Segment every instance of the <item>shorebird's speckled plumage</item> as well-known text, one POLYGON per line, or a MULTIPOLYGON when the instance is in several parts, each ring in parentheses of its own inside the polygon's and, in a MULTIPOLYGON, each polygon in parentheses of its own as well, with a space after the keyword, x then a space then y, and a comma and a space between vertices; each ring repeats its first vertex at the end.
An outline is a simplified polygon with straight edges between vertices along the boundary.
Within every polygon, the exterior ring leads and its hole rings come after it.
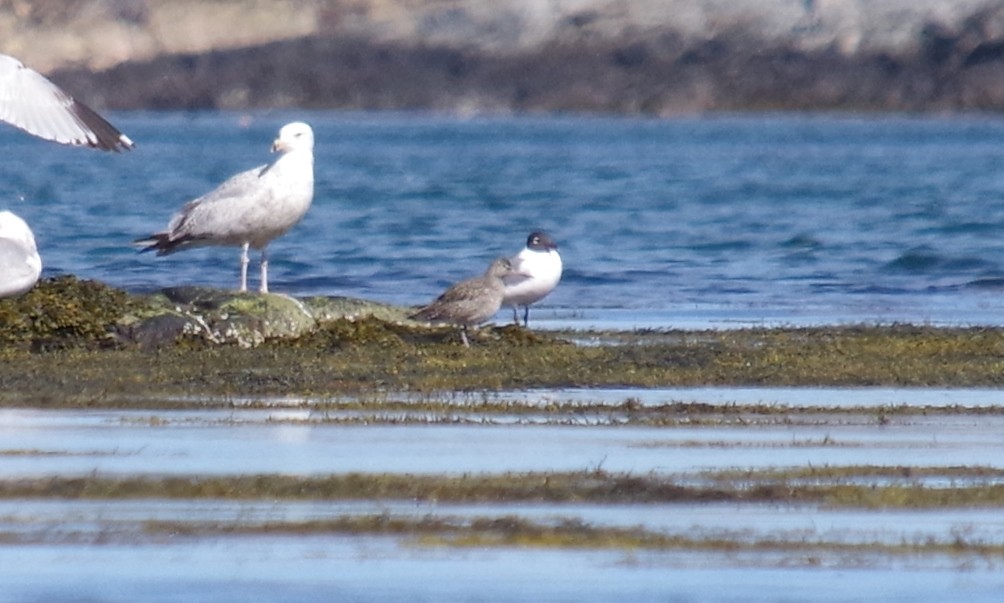
POLYGON ((501 306, 504 293, 503 278, 513 273, 512 263, 506 258, 495 259, 485 273, 481 276, 465 280, 450 287, 434 301, 412 315, 413 319, 454 324, 461 326, 461 335, 464 345, 469 347, 466 331, 468 327, 476 326, 487 321, 495 315, 501 306))
POLYGON ((73 98, 39 73, 27 67, 14 57, 0 54, 0 119, 37 137, 63 144, 83 146, 112 151, 133 149, 133 142, 93 110, 73 98))
POLYGON ((0 297, 14 296, 28 291, 37 282, 41 272, 42 265, 33 234, 28 225, 19 217, 9 211, 0 211, 0 297))
POLYGON ((261 251, 261 292, 267 292, 267 257, 265 249, 269 242, 285 233, 302 219, 311 205, 314 187, 313 164, 313 132, 308 124, 295 122, 282 127, 272 149, 282 155, 272 163, 237 174, 212 191, 186 204, 180 212, 172 218, 166 230, 146 238, 138 239, 137 243, 148 245, 142 251, 156 250, 159 256, 190 248, 206 246, 241 246, 241 291, 247 290, 248 247, 261 251))

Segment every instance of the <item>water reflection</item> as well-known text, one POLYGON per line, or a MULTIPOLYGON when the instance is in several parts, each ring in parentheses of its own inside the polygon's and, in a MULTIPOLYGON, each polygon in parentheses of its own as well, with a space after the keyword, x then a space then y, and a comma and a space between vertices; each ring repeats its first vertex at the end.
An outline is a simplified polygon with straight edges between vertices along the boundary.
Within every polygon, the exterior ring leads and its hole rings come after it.
MULTIPOLYGON (((980 555, 979 546, 1004 547, 1004 518, 997 508, 874 509, 785 504, 543 504, 446 504, 416 500, 40 499, 0 499, 0 601, 329 601, 583 601, 816 601, 905 600, 922 603, 950 600, 997 601, 1004 584, 998 555, 980 555), (481 518, 518 517, 545 525, 571 521, 600 528, 638 529, 688 539, 726 540, 735 547, 648 551, 629 548, 598 549, 476 548, 440 546, 409 535, 387 536, 320 531, 200 535, 182 528, 206 523, 237 528, 372 516, 467 523, 481 518), (934 552, 885 554, 881 546, 944 546, 934 552), (764 550, 749 544, 768 541, 795 545, 764 550), (973 546, 960 553, 948 552, 959 542, 973 546), (158 521, 180 529, 150 529, 158 521)), ((1000 484, 1004 467, 1004 394, 997 390, 801 389, 694 388, 657 390, 547 390, 439 398, 441 411, 415 410, 412 421, 400 421, 429 398, 386 395, 404 410, 389 412, 338 406, 338 401, 291 398, 212 401, 194 410, 0 410, 0 473, 7 481, 27 478, 293 475, 320 476, 353 472, 440 475, 596 470, 660 476, 681 484, 714 484, 714 472, 737 469, 751 474, 778 468, 873 466, 904 468, 903 475, 850 476, 841 483, 921 485, 934 488, 1000 484), (656 425, 625 423, 623 418, 644 409, 672 413, 672 420, 656 425), (986 474, 916 473, 908 468, 986 467, 986 474), (699 416, 665 406, 677 402, 710 404, 711 410, 699 416), (761 404, 779 409, 778 413, 733 412, 737 406, 761 404), (887 410, 906 405, 925 411, 899 414, 887 410)))
POLYGON ((0 412, 0 474, 7 476, 169 474, 175 475, 283 473, 310 475, 350 472, 438 473, 579 471, 600 468, 614 472, 675 474, 723 468, 763 469, 772 467, 881 464, 899 466, 1004 466, 1004 417, 946 416, 934 421, 924 417, 881 422, 870 416, 859 420, 842 416, 819 424, 644 427, 584 422, 580 425, 360 425, 323 422, 324 412, 317 423, 275 420, 270 411, 200 411, 152 413, 148 411, 40 411, 4 410, 0 412))

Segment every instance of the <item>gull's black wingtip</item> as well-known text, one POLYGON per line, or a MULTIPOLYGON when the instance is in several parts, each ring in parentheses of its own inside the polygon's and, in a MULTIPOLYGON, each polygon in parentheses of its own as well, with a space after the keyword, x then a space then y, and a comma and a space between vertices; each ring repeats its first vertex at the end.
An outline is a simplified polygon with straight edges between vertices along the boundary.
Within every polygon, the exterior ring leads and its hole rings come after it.
POLYGON ((87 146, 101 150, 119 152, 126 150, 133 150, 136 146, 134 142, 88 106, 74 99, 71 106, 71 110, 76 118, 93 134, 86 141, 87 146))

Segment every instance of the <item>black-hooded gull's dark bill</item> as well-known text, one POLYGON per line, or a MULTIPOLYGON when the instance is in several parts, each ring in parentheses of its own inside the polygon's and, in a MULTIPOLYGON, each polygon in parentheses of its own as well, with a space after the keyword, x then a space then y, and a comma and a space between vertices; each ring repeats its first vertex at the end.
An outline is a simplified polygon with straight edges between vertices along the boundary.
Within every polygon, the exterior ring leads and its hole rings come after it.
POLYGON ((0 54, 0 119, 37 137, 63 144, 89 147, 111 151, 127 150, 134 147, 134 143, 106 120, 84 104, 74 99, 39 73, 27 67, 14 57, 0 54))

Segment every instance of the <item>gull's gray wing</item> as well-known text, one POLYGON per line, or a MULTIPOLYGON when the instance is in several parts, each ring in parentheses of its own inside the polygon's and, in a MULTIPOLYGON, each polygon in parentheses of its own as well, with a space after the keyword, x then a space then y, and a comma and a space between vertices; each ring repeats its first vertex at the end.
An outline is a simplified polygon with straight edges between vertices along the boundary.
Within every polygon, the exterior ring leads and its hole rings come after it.
POLYGON ((267 211, 272 205, 268 199, 273 193, 272 189, 263 182, 263 175, 268 166, 260 166, 231 177, 217 188, 185 205, 169 224, 168 231, 173 239, 195 239, 226 240, 234 237, 245 238, 247 234, 261 228, 262 222, 267 223, 269 219, 267 211))
POLYGON ((58 143, 118 151, 133 148, 133 142, 107 121, 87 106, 75 100, 39 73, 27 67, 15 58, 0 54, 0 119, 35 136, 58 143))

